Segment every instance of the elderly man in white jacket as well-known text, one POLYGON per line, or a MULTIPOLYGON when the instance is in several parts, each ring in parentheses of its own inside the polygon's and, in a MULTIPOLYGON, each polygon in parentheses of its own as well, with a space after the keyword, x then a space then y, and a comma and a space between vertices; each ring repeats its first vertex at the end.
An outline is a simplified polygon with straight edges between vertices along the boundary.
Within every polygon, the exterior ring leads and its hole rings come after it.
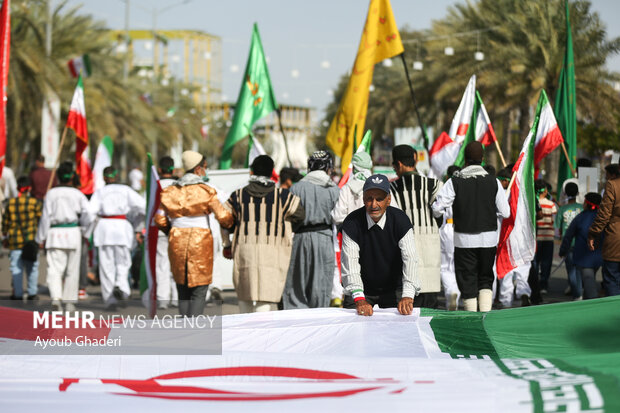
POLYGON ((62 310, 61 301, 65 304, 65 311, 72 311, 78 298, 79 271, 82 242, 82 233, 91 224, 93 216, 90 212, 87 198, 77 189, 71 186, 74 173, 72 162, 63 162, 56 171, 60 185, 49 190, 45 197, 42 214, 35 240, 46 249, 47 269, 47 282, 54 310, 62 310))
POLYGON ((137 230, 143 222, 146 205, 145 199, 128 186, 116 183, 117 170, 112 167, 106 167, 103 172, 106 185, 94 193, 90 201, 91 212, 99 217, 94 230, 93 238, 94 244, 97 249, 99 261, 99 274, 103 301, 107 307, 115 305, 118 300, 124 300, 128 298, 131 292, 128 278, 131 265, 131 250, 137 230))

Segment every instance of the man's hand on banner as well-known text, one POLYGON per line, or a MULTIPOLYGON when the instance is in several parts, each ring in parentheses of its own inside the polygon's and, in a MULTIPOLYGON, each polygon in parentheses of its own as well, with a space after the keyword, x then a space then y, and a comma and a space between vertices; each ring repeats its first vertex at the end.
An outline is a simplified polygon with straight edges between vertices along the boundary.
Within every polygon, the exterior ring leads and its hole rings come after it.
POLYGON ((360 300, 355 303, 356 305, 357 313, 358 315, 367 316, 372 316, 373 314, 373 309, 371 305, 365 300, 360 300))
POLYGON ((409 297, 404 297, 399 301, 398 306, 398 310, 400 314, 405 315, 411 315, 413 310, 413 298, 409 297))

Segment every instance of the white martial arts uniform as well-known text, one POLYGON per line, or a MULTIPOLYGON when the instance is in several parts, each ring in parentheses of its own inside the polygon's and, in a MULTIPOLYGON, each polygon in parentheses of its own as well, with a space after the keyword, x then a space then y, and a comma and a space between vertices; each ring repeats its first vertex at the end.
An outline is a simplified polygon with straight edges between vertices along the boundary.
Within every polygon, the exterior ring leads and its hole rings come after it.
POLYGON ((49 190, 45 197, 42 214, 35 240, 39 243, 45 242, 47 265, 47 283, 52 301, 76 302, 78 298, 78 292, 80 261, 82 241, 82 232, 91 222, 93 217, 90 212, 87 198, 76 188, 65 186, 59 186, 49 190))
POLYGON ((128 277, 131 266, 131 248, 135 239, 134 230, 144 218, 146 202, 141 196, 128 186, 119 184, 108 184, 94 193, 90 201, 91 213, 98 215, 98 220, 94 230, 93 239, 99 258, 99 273, 103 300, 106 305, 116 304, 116 299, 113 295, 113 291, 117 286, 126 299, 131 293, 128 277), (133 224, 126 217, 131 216, 133 224))
POLYGON ((503 279, 500 280, 500 294, 499 299, 504 307, 511 307, 513 303, 513 299, 516 292, 516 296, 520 298, 522 296, 527 294, 528 298, 531 294, 531 289, 528 283, 528 278, 531 265, 530 263, 516 267, 513 271, 506 274, 503 279), (516 291, 515 290, 516 285, 516 291))
POLYGON ((5 182, 4 191, 4 195, 5 199, 13 198, 18 196, 18 192, 16 180, 13 170, 5 165, 2 172, 2 178, 5 182))
POLYGON ((454 259, 454 230, 452 208, 448 207, 443 216, 443 224, 439 230, 441 254, 440 276, 446 300, 446 308, 450 310, 450 299, 453 294, 456 294, 456 308, 458 308, 458 303, 460 296, 460 292, 456 281, 454 259))
MULTIPOLYGON (((170 304, 176 306, 178 302, 178 294, 177 290, 170 267, 168 251, 169 244, 167 235, 159 230, 156 253, 156 281, 157 283, 156 294, 158 305, 162 308, 166 307, 170 304)), ((173 178, 163 178, 159 180, 162 190, 173 184, 176 180, 173 178)))
MULTIPOLYGON (((225 268, 227 259, 223 257, 223 241, 220 226, 214 214, 212 212, 209 216, 209 227, 211 231, 213 239, 213 254, 214 260, 212 280, 207 295, 207 300, 211 299, 211 289, 217 289, 221 291, 225 288, 223 287, 225 276, 221 268, 225 268)), ((224 205, 230 196, 230 193, 219 188, 209 183, 207 184, 216 190, 218 200, 224 205)))

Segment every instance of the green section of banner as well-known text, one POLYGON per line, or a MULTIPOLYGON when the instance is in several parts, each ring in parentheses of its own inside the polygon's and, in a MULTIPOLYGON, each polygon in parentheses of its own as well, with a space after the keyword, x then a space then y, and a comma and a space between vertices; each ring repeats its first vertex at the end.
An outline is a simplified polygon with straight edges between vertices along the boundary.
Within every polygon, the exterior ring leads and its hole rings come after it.
POLYGON ((431 326, 440 349, 454 358, 491 358, 506 375, 530 382, 534 412, 585 411, 616 412, 620 410, 620 296, 600 299, 493 311, 486 313, 447 312, 423 309, 421 315, 432 317, 431 326))
POLYGON ((422 309, 421 316, 432 316, 431 325, 437 342, 441 351, 449 354, 454 358, 478 358, 487 357, 496 359, 498 356, 493 345, 486 332, 483 323, 485 313, 463 312, 449 312, 434 310, 422 309))

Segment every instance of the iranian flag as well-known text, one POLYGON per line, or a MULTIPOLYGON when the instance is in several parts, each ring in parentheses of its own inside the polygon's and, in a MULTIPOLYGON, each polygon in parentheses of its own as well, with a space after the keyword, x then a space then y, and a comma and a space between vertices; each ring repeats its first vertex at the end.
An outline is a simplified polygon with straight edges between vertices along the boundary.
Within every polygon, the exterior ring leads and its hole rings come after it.
POLYGON ((83 55, 75 58, 68 61, 67 65, 73 78, 76 78, 81 75, 84 77, 88 77, 91 73, 91 67, 90 60, 88 54, 83 55))
POLYGON ((481 142, 485 147, 495 142, 497 139, 492 126, 487 111, 477 90, 475 93, 475 100, 470 125, 467 129, 465 138, 461 145, 457 158, 454 160, 454 164, 460 167, 464 167, 465 162, 464 152, 466 145, 475 140, 481 142))
MULTIPOLYGON (((370 151, 372 136, 371 130, 368 130, 365 134, 360 144, 357 148, 356 153, 367 152, 370 156, 370 151)), ((342 188, 348 181, 352 172, 352 163, 350 162, 348 167, 345 173, 341 179, 338 184, 339 188, 342 188)))
POLYGON ((76 135, 76 161, 77 169, 80 171, 82 159, 82 155, 88 145, 88 135, 85 108, 84 91, 82 77, 80 74, 78 81, 72 100, 68 117, 67 119, 66 128, 73 129, 76 135))
POLYGON ((147 202, 145 220, 145 224, 146 232, 143 245, 144 251, 142 263, 140 271, 140 292, 143 303, 148 310, 151 317, 154 317, 156 313, 156 291, 157 287, 156 276, 156 257, 158 233, 158 228, 155 224, 154 217, 159 208, 162 188, 159 182, 159 177, 150 153, 148 155, 148 163, 146 189, 146 196, 147 202))
POLYGON ((469 81, 451 125, 449 132, 447 136, 443 133, 436 139, 429 152, 429 156, 431 165, 431 175, 437 179, 441 179, 448 167, 453 164, 457 157, 462 144, 465 139, 471 121, 475 103, 476 83, 476 76, 472 75, 469 81))
POLYGON ((538 104, 537 115, 540 119, 539 133, 536 135, 534 161, 536 169, 544 157, 545 157, 564 141, 552 108, 544 90, 543 90, 538 104))
POLYGON ((74 326, 90 312, 53 314, 0 307, 0 393, 3 411, 24 413, 54 412, 76 411, 75 407, 96 401, 96 411, 126 411, 145 412, 198 411, 270 413, 279 411, 300 413, 366 411, 488 413, 539 413, 562 412, 617 413, 620 409, 620 350, 617 325, 620 296, 477 313, 413 308, 413 315, 401 316, 395 308, 375 309, 371 317, 359 317, 353 309, 321 308, 224 315, 202 315, 193 319, 173 318, 168 314, 153 320, 137 319, 140 313, 96 314, 91 326, 74 326), (100 345, 85 345, 87 339, 100 345), (47 318, 49 327, 40 324, 47 318), (106 321, 113 315, 112 325, 106 321))
POLYGON ((105 186, 105 182, 103 176, 103 171, 106 167, 111 166, 113 154, 114 146, 113 141, 109 135, 104 136, 99 144, 96 155, 93 169, 94 181, 94 189, 95 191, 105 186))
POLYGON ((515 173, 509 191, 510 216, 502 221, 496 259, 497 278, 502 279, 505 275, 517 267, 531 262, 534 258, 536 247, 536 218, 534 180, 535 144, 548 130, 550 120, 545 108, 549 105, 545 91, 542 90, 539 99, 534 124, 525 140, 518 159, 513 169, 515 173))
POLYGON ((82 151, 80 162, 78 163, 78 167, 77 172, 80 178, 80 191, 86 195, 90 195, 93 194, 95 185, 94 184, 94 179, 93 172, 91 166, 91 162, 89 158, 89 148, 88 146, 82 151))

